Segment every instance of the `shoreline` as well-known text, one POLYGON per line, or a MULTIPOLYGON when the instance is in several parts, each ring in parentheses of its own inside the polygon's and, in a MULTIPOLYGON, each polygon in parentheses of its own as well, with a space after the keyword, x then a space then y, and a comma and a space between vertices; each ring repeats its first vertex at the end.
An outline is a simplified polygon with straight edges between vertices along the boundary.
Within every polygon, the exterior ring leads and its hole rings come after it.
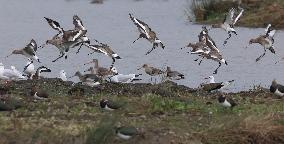
MULTIPOLYGON (((30 80, 13 82, 9 84, 9 95, 6 100, 6 104, 11 104, 10 108, 15 108, 9 110, 0 112, 0 121, 2 124, 0 127, 0 143, 27 143, 31 141, 37 142, 44 141, 48 143, 111 143, 126 144, 135 143, 139 144, 150 143, 161 143, 165 144, 172 143, 190 143, 194 142, 203 143, 229 143, 233 142, 246 143, 251 140, 255 143, 283 143, 284 125, 284 113, 283 98, 276 97, 266 89, 257 89, 253 91, 245 91, 237 93, 225 93, 226 96, 235 100, 238 104, 232 109, 223 107, 218 103, 217 99, 220 93, 209 93, 186 87, 169 81, 155 85, 147 84, 121 84, 105 83, 98 87, 91 88, 91 87, 78 84, 73 85, 72 82, 64 82, 58 79, 42 79, 35 81, 30 80), (114 128, 121 125, 124 126, 135 126, 142 134, 134 137, 127 141, 120 139, 115 135, 114 128), (113 111, 104 111, 99 106, 100 99, 109 99, 123 104, 123 108, 113 111), (47 100, 36 100, 31 96, 29 87, 35 84, 50 94, 47 100), (16 135, 18 139, 13 139, 16 135), (238 138, 243 136, 243 140, 238 138)), ((2 85, 2 88, 8 88, 2 85)))

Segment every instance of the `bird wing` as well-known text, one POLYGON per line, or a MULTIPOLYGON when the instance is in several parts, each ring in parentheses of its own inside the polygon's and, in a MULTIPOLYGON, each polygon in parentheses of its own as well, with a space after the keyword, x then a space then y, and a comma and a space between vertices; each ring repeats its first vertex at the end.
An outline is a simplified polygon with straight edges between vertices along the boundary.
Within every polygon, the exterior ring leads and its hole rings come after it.
POLYGON ((105 50, 101 45, 86 45, 87 47, 96 52, 102 53, 106 55, 108 55, 108 54, 105 50))
POLYGON ((129 83, 130 82, 135 78, 135 74, 129 74, 127 75, 120 74, 116 75, 119 82, 125 83, 129 83))
POLYGON ((212 38, 208 35, 206 37, 206 43, 208 47, 212 50, 214 50, 218 52, 219 53, 220 52, 216 45, 216 44, 212 38))
POLYGON ((234 7, 233 9, 232 7, 226 15, 226 17, 224 23, 231 24, 233 24, 233 19, 235 11, 234 7))
POLYGON ((37 51, 37 44, 35 40, 33 39, 32 39, 29 44, 28 43, 26 47, 30 47, 31 48, 35 51, 37 51))
POLYGON ((96 81, 96 82, 100 80, 100 78, 95 74, 85 74, 84 77, 86 80, 91 80, 96 81))
POLYGON ((266 35, 266 37, 270 37, 273 38, 276 32, 276 30, 272 28, 271 24, 268 24, 267 28, 265 29, 266 35))
POLYGON ((32 45, 27 45, 24 49, 25 52, 30 55, 35 56, 35 52, 34 47, 30 46, 32 45))
POLYGON ((87 30, 68 30, 70 31, 66 31, 63 36, 63 39, 68 42, 74 42, 76 41, 84 35, 86 34, 87 30))
POLYGON ((134 17, 130 14, 129 13, 130 17, 130 18, 138 28, 140 32, 144 33, 147 37, 148 38, 150 38, 149 33, 151 30, 151 29, 147 24, 140 20, 134 17))
POLYGON ((80 30, 86 30, 84 26, 83 25, 82 20, 76 15, 74 15, 73 18, 73 24, 75 25, 75 29, 80 30))
POLYGON ((63 28, 61 28, 60 24, 56 21, 46 17, 44 17, 50 26, 55 30, 59 31, 60 33, 63 32, 63 28))
POLYGON ((237 17, 234 19, 234 21, 233 25, 235 25, 235 23, 239 20, 242 15, 244 11, 244 9, 240 7, 238 8, 241 10, 237 17))

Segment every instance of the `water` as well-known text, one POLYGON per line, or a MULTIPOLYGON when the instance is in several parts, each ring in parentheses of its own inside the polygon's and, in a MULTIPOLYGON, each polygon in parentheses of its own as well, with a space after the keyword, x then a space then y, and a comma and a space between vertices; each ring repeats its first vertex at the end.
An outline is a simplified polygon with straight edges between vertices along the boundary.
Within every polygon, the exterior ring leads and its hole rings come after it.
MULTIPOLYGON (((85 26, 88 30, 88 36, 92 39, 97 39, 110 45, 123 59, 117 61, 115 65, 121 73, 125 74, 130 73, 143 73, 145 72, 136 70, 145 63, 161 68, 167 65, 185 74, 186 79, 178 81, 178 83, 192 87, 198 87, 199 83, 204 82, 204 77, 210 76, 219 64, 210 60, 206 60, 199 66, 194 60, 196 56, 187 54, 185 50, 180 50, 180 48, 188 44, 188 42, 195 42, 202 26, 188 23, 184 11, 187 5, 187 1, 165 0, 147 0, 136 2, 133 0, 109 0, 101 5, 90 4, 86 1, 80 0, 68 2, 61 0, 20 0, 8 1, 1 0, 0 5, 0 14, 1 22, 0 24, 1 60, 7 67, 13 65, 22 70, 25 63, 26 59, 19 55, 14 55, 5 60, 4 56, 9 55, 14 48, 20 48, 24 46, 33 38, 41 45, 48 39, 50 39, 57 32, 50 28, 43 17, 49 17, 57 21, 66 29, 71 29, 74 27, 72 23, 72 16, 77 13, 83 21, 85 26), (155 50, 147 56, 143 55, 151 48, 151 44, 145 40, 140 40, 133 44, 132 41, 136 39, 139 34, 136 27, 129 18, 128 13, 133 13, 134 16, 146 22, 155 31, 166 46, 165 51, 159 48, 155 50)), ((255 59, 262 54, 263 50, 261 46, 257 45, 252 45, 246 49, 249 39, 256 37, 264 32, 264 29, 236 28, 239 35, 231 38, 226 47, 222 46, 223 42, 227 36, 225 32, 219 29, 210 31, 210 35, 215 41, 224 57, 228 62, 228 66, 223 65, 219 70, 217 75, 214 75, 217 82, 235 79, 235 83, 230 87, 229 91, 237 91, 250 89, 254 85, 260 85, 266 87, 270 85, 271 81, 275 78, 280 82, 284 83, 283 68, 284 61, 276 65, 274 63, 284 55, 284 51, 281 47, 284 43, 283 39, 284 35, 283 31, 278 31, 275 37, 275 47, 277 55, 273 55, 268 51, 265 57, 260 61, 256 63, 255 59)), ((57 49, 51 45, 43 49, 39 49, 38 55, 43 63, 39 65, 45 65, 51 68, 52 72, 46 75, 49 77, 56 77, 61 69, 65 70, 70 77, 78 70, 82 71, 88 68, 82 64, 94 58, 98 58, 101 66, 108 67, 111 63, 111 59, 101 54, 87 55, 91 51, 84 47, 79 54, 75 55, 76 49, 72 49, 67 60, 61 59, 55 63, 50 62, 57 57, 59 53, 57 49)), ((149 77, 143 74, 144 82, 149 82, 149 77)), ((78 81, 78 78, 72 78, 73 81, 78 81)))

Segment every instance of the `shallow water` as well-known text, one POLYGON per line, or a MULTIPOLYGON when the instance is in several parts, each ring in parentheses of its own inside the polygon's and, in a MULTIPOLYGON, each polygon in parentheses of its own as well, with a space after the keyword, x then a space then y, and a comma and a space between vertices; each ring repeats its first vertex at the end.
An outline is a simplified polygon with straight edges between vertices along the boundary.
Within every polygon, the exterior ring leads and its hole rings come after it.
MULTIPOLYGON (((66 29, 73 28, 72 16, 77 13, 83 21, 85 26, 88 30, 88 36, 92 39, 97 39, 110 45, 123 59, 117 61, 115 65, 118 69, 120 73, 143 73, 145 72, 136 70, 145 63, 161 68, 167 65, 185 74, 186 79, 178 81, 179 84, 183 84, 192 87, 196 87, 202 82, 204 82, 204 77, 210 76, 219 64, 210 60, 206 60, 199 66, 194 60, 196 56, 187 54, 185 50, 179 49, 190 42, 196 42, 202 25, 187 24, 184 10, 187 5, 187 1, 165 0, 147 0, 136 2, 133 0, 109 0, 101 5, 90 4, 86 1, 80 0, 68 2, 61 0, 20 0, 2 0, 0 3, 0 16, 1 20, 0 27, 0 40, 2 52, 1 55, 1 61, 7 66, 14 65, 21 71, 27 60, 22 56, 14 55, 6 59, 4 57, 10 53, 15 48, 20 48, 24 46, 33 38, 41 45, 48 39, 57 33, 50 28, 43 17, 49 17, 56 20, 66 29), (145 40, 140 40, 133 44, 132 41, 136 39, 139 34, 136 27, 129 18, 128 13, 133 13, 135 17, 139 18, 145 22, 155 31, 166 46, 165 51, 159 48, 155 50, 145 57, 145 53, 151 48, 151 44, 145 40)), ((256 63, 255 60, 263 51, 262 47, 258 45, 251 45, 249 48, 245 49, 250 38, 256 37, 264 32, 263 28, 254 29, 244 28, 236 28, 239 36, 232 36, 226 47, 222 46, 224 40, 227 36, 225 32, 219 29, 210 30, 210 36, 214 39, 224 57, 228 62, 228 66, 223 65, 219 70, 217 75, 214 75, 217 82, 235 79, 235 83, 229 88, 229 91, 237 91, 249 89, 254 85, 269 86, 274 77, 280 82, 284 83, 283 70, 284 61, 275 65, 274 63, 284 55, 284 51, 281 47, 284 43, 283 39, 284 35, 284 31, 278 31, 275 37, 275 48, 277 55, 273 55, 268 51, 265 57, 260 61, 256 63)), ((58 56, 59 52, 54 46, 48 46, 43 49, 39 49, 38 55, 43 63, 39 65, 45 65, 51 68, 52 72, 46 76, 51 77, 56 77, 61 69, 65 70, 70 77, 78 70, 82 71, 88 68, 83 63, 97 57, 101 66, 108 67, 111 63, 111 59, 101 54, 87 55, 90 51, 86 48, 82 49, 80 53, 76 55, 76 49, 72 49, 67 60, 61 59, 55 63, 50 62, 58 56)), ((142 75, 143 82, 148 82, 150 78, 146 75, 142 75)), ((77 78, 72 78, 73 81, 77 81, 77 78)))

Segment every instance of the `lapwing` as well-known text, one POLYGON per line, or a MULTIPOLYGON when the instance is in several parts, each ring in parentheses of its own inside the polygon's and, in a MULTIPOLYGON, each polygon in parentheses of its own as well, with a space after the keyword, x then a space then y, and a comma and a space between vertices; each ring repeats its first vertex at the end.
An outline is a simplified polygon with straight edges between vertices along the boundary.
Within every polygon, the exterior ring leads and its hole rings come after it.
POLYGON ((137 129, 137 128, 131 126, 127 127, 125 126, 123 127, 119 127, 115 129, 115 134, 116 132, 117 136, 125 140, 128 140, 134 136, 138 135, 139 133, 137 129))
POLYGON ((271 92, 277 95, 278 96, 279 96, 283 97, 284 95, 284 86, 280 84, 277 83, 275 79, 272 81, 272 83, 270 87, 270 92, 271 92))

